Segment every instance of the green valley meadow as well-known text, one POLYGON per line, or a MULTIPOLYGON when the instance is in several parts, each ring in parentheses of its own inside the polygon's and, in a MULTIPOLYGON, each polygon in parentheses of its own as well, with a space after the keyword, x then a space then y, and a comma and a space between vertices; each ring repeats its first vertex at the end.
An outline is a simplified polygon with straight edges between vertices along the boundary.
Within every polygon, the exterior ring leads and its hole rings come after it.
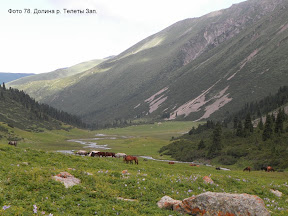
MULTIPOLYGON (((287 172, 269 172, 259 171, 243 172, 241 168, 234 168, 229 171, 217 170, 212 166, 189 166, 190 163, 180 163, 170 164, 166 161, 147 160, 139 157, 139 165, 124 163, 122 159, 107 157, 88 157, 54 152, 58 150, 74 150, 85 149, 82 144, 66 141, 72 139, 83 139, 92 141, 93 138, 105 135, 118 138, 112 139, 93 140, 101 145, 107 144, 111 151, 118 152, 124 152, 128 154, 152 156, 160 160, 159 149, 170 142, 171 136, 177 136, 187 132, 193 126, 198 126, 192 122, 168 122, 122 128, 93 131, 87 131, 78 129, 56 130, 45 130, 41 132, 29 132, 9 127, 5 123, 0 126, 7 129, 9 133, 16 133, 22 138, 16 147, 8 145, 6 140, 0 139, 0 182, 0 197, 1 215, 145 215, 181 215, 173 211, 160 209, 156 204, 163 196, 167 195, 175 199, 182 200, 193 195, 197 195, 207 191, 215 192, 244 193, 256 195, 263 199, 267 208, 274 215, 287 215, 288 189, 287 181, 288 177, 287 172), (80 180, 81 184, 66 188, 59 182, 55 181, 52 177, 62 172, 68 172, 80 180), (209 176, 215 182, 209 185, 203 181, 203 176, 209 176), (274 195, 270 190, 278 190, 284 194, 280 197, 274 195)), ((162 159, 169 159, 168 156, 162 156, 162 159)))

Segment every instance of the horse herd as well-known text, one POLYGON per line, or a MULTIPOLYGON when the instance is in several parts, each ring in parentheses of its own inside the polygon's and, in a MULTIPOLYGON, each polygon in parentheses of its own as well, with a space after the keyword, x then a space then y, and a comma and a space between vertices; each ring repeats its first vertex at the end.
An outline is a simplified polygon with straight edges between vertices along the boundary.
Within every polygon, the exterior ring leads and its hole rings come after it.
MULTIPOLYGON (((133 164, 133 160, 138 166, 138 158, 134 156, 128 155, 127 155, 124 153, 119 153, 109 152, 93 151, 89 152, 84 150, 80 150, 76 152, 76 154, 81 155, 89 156, 94 157, 108 157, 123 158, 123 161, 127 163, 129 163, 129 162, 133 164)), ((264 166, 260 169, 263 170, 267 172, 274 172, 275 170, 270 166, 264 166)), ((9 141, 8 144, 10 145, 17 146, 17 141, 9 141)), ((249 172, 251 171, 251 167, 250 166, 243 168, 243 171, 247 171, 249 172)), ((216 167, 216 170, 220 170, 221 169, 220 167, 216 167)), ((174 162, 169 162, 169 164, 174 164, 174 162)))
POLYGON ((130 155, 126 155, 125 153, 118 153, 110 152, 92 151, 90 152, 82 150, 80 150, 76 152, 76 154, 81 155, 93 157, 108 157, 123 158, 123 161, 127 163, 133 164, 133 160, 138 166, 138 158, 134 156, 130 155))
MULTIPOLYGON (((263 166, 262 168, 261 166, 261 170, 263 170, 267 172, 275 172, 275 170, 270 166, 266 166, 268 167, 263 166)), ((252 168, 249 166, 247 167, 246 167, 242 170, 245 171, 251 172, 252 168)), ((221 168, 220 167, 216 167, 216 170, 221 170, 221 168)))
MULTIPOLYGON (((270 166, 265 166, 261 167, 261 170, 263 170, 267 172, 275 172, 275 170, 270 166)), ((244 167, 243 171, 249 171, 250 172, 251 171, 251 167, 249 166, 245 168, 244 167)))

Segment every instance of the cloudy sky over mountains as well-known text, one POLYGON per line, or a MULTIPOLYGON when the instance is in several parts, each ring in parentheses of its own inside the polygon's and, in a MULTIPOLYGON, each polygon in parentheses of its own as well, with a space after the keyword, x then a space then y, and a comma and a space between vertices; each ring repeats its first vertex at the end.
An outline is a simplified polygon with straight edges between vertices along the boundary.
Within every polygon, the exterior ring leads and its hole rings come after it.
POLYGON ((34 0, 27 1, 18 0, 0 1, 0 20, 1 36, 0 45, 1 49, 0 56, 1 60, 0 65, 0 72, 35 73, 48 72, 60 68, 71 66, 81 62, 99 58, 104 58, 111 55, 116 55, 143 39, 169 26, 178 21, 188 18, 198 17, 213 11, 230 7, 232 5, 245 0, 204 0, 200 1, 192 0, 179 0, 175 1, 159 0, 148 0, 144 1, 126 0, 34 0), (84 13, 79 13, 79 11, 84 11, 84 13))

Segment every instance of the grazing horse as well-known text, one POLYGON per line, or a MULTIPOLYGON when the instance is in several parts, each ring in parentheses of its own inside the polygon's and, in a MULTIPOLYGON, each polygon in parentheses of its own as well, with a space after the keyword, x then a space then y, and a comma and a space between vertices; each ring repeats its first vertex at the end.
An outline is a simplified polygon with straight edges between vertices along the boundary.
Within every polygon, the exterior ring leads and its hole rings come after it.
POLYGON ((106 152, 98 152, 97 154, 100 158, 100 156, 104 157, 105 156, 106 158, 106 152))
POLYGON ((115 153, 111 152, 105 152, 105 157, 109 156, 113 157, 117 157, 115 155, 115 153))
POLYGON ((98 152, 100 151, 91 151, 88 156, 93 157, 98 156, 98 152))
POLYGON ((89 154, 90 153, 84 150, 79 150, 79 151, 74 154, 83 155, 87 156, 89 154))
POLYGON ((270 166, 268 166, 266 171, 269 172, 274 172, 275 170, 270 166))
POLYGON ((175 162, 168 162, 168 164, 175 164, 175 162))
POLYGON ((123 157, 123 158, 127 156, 125 153, 117 153, 116 152, 115 157, 119 158, 123 157))
POLYGON ((125 157, 123 161, 127 163, 129 162, 133 164, 133 160, 136 162, 134 163, 138 165, 138 158, 130 155, 129 155, 125 157))
POLYGON ((251 167, 249 166, 245 168, 244 167, 243 171, 249 171, 250 172, 251 171, 251 167))
POLYGON ((261 170, 267 171, 267 167, 263 167, 265 166, 261 167, 261 170))
POLYGON ((221 168, 220 167, 216 167, 216 170, 221 170, 221 168))
POLYGON ((9 141, 8 144, 10 145, 14 145, 16 148, 17 144, 17 141, 9 141))

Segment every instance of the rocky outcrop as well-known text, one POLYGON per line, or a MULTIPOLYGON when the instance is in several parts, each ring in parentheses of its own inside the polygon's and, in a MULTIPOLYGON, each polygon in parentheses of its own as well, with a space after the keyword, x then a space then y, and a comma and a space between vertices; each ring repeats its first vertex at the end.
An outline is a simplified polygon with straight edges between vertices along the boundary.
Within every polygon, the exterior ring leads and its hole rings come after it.
POLYGON ((62 172, 58 174, 59 175, 53 176, 53 178, 54 180, 62 182, 66 188, 79 184, 80 184, 81 180, 77 178, 74 177, 74 176, 67 172, 62 172))
POLYGON ((255 195, 243 194, 216 193, 213 192, 207 192, 202 194, 184 199, 183 201, 175 200, 169 197, 170 196, 165 196, 157 203, 160 208, 168 209, 172 209, 181 213, 186 214, 198 216, 211 216, 215 215, 220 216, 257 216, 270 216, 270 214, 266 208, 262 199, 255 195))

